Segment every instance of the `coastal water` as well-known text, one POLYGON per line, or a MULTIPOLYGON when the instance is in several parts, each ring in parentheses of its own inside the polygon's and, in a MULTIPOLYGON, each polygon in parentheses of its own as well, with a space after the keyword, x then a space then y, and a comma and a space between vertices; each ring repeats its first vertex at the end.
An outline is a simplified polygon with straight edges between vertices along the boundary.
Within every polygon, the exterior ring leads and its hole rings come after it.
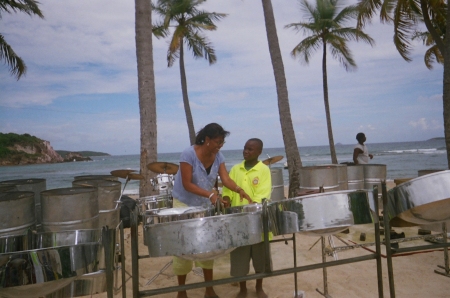
MULTIPOLYGON (((0 181, 16 179, 24 179, 37 178, 46 179, 47 189, 71 187, 74 176, 109 174, 112 170, 123 169, 132 169, 139 172, 139 155, 124 155, 122 156, 108 156, 92 157, 93 161, 87 162, 77 162, 16 166, 6 166, 0 167, 0 181)), ((374 155, 373 164, 385 164, 387 168, 387 179, 392 180, 398 178, 406 178, 417 177, 418 170, 431 169, 448 169, 445 145, 444 139, 433 139, 428 141, 414 142, 382 143, 367 144, 370 153, 374 155)), ((311 146, 299 148, 303 166, 311 166, 331 163, 330 155, 328 146, 311 146)), ((272 168, 283 168, 283 174, 284 184, 288 185, 288 171, 283 167, 286 161, 284 148, 265 148, 259 160, 280 155, 284 157, 281 161, 271 165, 272 168)), ((354 145, 336 145, 338 163, 351 162, 354 145)), ((228 170, 235 164, 242 161, 242 150, 227 150, 223 148, 222 152, 226 159, 226 166, 228 170)), ((180 153, 158 153, 158 160, 178 164, 180 153)), ((131 180, 126 187, 125 193, 138 193, 139 181, 131 180)), ((119 179, 124 183, 124 179, 119 179)))

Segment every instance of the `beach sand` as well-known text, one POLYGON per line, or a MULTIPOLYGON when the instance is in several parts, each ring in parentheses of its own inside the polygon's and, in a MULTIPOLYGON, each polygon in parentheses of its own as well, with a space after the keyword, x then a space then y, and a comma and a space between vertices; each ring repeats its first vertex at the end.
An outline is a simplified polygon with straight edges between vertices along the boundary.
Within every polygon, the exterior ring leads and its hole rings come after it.
MULTIPOLYGON (((396 297, 430 297, 439 298, 450 297, 450 278, 434 273, 438 265, 444 266, 444 254, 442 250, 428 251, 393 258, 393 266, 396 297)), ((328 286, 328 294, 332 297, 378 297, 376 260, 368 260, 355 263, 336 266, 327 268, 328 286)), ((177 285, 177 278, 173 275, 171 265, 147 286, 147 283, 155 276, 171 261, 172 257, 139 259, 139 276, 132 277, 139 279, 140 291, 177 285)), ((300 234, 296 234, 297 267, 314 264, 321 262, 321 248, 320 241, 314 246, 319 237, 300 234)), ((288 274, 264 279, 263 288, 270 298, 293 297, 294 291, 294 274, 288 274)), ((316 291, 317 287, 323 293, 323 274, 322 269, 301 272, 297 274, 298 290, 305 293, 304 298, 324 297, 316 291)), ((273 270, 293 267, 293 241, 271 243, 273 270)), ((364 243, 358 239, 362 232, 366 233, 366 242, 374 242, 374 229, 372 224, 351 226, 348 234, 338 233, 340 238, 350 244, 355 243, 364 243)), ((229 278, 229 254, 215 260, 214 271, 214 279, 229 278)), ((375 250, 375 245, 365 249, 359 248, 338 252, 337 256, 339 260, 371 254, 370 250, 375 250)), ((217 294, 222 298, 235 297, 239 290, 238 285, 227 284, 214 287, 217 294)), ((125 245, 126 271, 131 274, 130 229, 125 229, 125 245)), ((382 258, 382 269, 384 297, 390 297, 387 266, 386 258, 382 258)), ((187 277, 187 283, 202 282, 201 270, 194 269, 187 277)), ((397 233, 405 232, 406 237, 416 236, 419 226, 409 228, 393 228, 397 233)), ((143 245, 142 232, 142 226, 139 226, 139 255, 148 255, 147 247, 143 245)), ((204 298, 204 288, 188 290, 188 297, 193 298, 204 298)), ((247 281, 248 297, 256 297, 255 290, 255 280, 247 281)), ((401 243, 399 247, 422 245, 428 244, 422 240, 401 243)), ((126 282, 127 297, 133 297, 131 279, 126 282)), ((176 297, 176 293, 161 294, 153 297, 171 298, 176 297)), ((345 244, 333 236, 335 246, 344 246, 345 244)), ((92 295, 97 298, 106 297, 106 293, 92 295)), ((394 186, 393 182, 388 182, 388 188, 394 186)), ((327 256, 327 261, 335 260, 331 256, 327 256)), ((381 254, 385 255, 384 245, 381 254)), ((284 238, 279 236, 274 239, 284 238)))

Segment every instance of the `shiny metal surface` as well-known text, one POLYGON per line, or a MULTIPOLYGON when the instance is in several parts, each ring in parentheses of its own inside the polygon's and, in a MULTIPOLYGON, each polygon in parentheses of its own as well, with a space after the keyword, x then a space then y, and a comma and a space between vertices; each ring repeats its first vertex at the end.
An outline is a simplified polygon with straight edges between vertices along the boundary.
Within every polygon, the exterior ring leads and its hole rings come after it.
POLYGON ((147 211, 173 207, 173 199, 171 194, 161 194, 163 195, 158 195, 142 197, 137 199, 140 214, 142 214, 146 212, 147 211))
POLYGON ((52 232, 68 230, 89 229, 95 229, 99 228, 99 213, 97 195, 97 189, 92 187, 74 187, 72 188, 62 188, 49 190, 41 192, 42 220, 42 230, 45 232, 53 231, 52 232))
POLYGON ((21 191, 15 191, 13 192, 8 192, 0 193, 0 236, 17 235, 25 234, 28 229, 35 229, 35 200, 33 192, 21 191))
POLYGON ((347 168, 347 177, 348 183, 347 181, 348 188, 349 190, 353 190, 364 189, 364 165, 348 165, 347 168))
POLYGON ((319 166, 313 166, 301 167, 299 168, 300 182, 300 191, 318 190, 321 187, 323 187, 324 191, 327 192, 339 190, 338 176, 338 172, 337 167, 333 166, 325 165, 321 165, 319 166))
POLYGON ((249 204, 241 206, 237 206, 229 207, 224 209, 224 214, 232 214, 246 212, 262 212, 262 204, 256 203, 252 204, 249 204))
POLYGON ((323 164, 325 165, 320 165, 323 166, 336 167, 337 171, 337 174, 338 188, 334 190, 336 191, 343 190, 348 190, 348 184, 347 165, 345 164, 323 164))
POLYGON ((76 180, 71 183, 75 187, 80 186, 82 187, 89 186, 97 188, 97 195, 99 210, 108 210, 115 209, 117 202, 120 198, 121 194, 121 182, 117 181, 102 180, 90 179, 85 180, 76 180))
POLYGON ((2 297, 20 298, 21 297, 40 297, 64 287, 81 275, 97 271, 97 266, 99 255, 99 244, 83 244, 72 246, 66 246, 0 254, 0 293, 2 297))
POLYGON ((215 215, 215 211, 216 211, 214 206, 210 206, 206 207, 194 207, 172 208, 151 209, 146 211, 142 213, 143 227, 144 234, 143 235, 144 245, 147 245, 147 235, 145 231, 147 225, 152 225, 156 224, 173 222, 183 220, 198 218, 207 217, 215 215))
POLYGON ((142 214, 143 220, 144 225, 151 225, 155 224, 166 223, 183 220, 213 216, 215 213, 215 206, 209 206, 207 207, 185 207, 179 208, 157 209, 147 211, 142 214))
POLYGON ((146 225, 144 231, 148 240, 147 244, 150 257, 168 256, 172 255, 192 260, 202 260, 213 259, 231 251, 236 247, 254 244, 261 242, 262 236, 262 221, 260 212, 242 213, 215 216, 200 218, 150 225, 146 225))
POLYGON ((33 233, 28 233, 30 234, 18 235, 10 236, 6 236, 0 237, 0 254, 3 253, 15 252, 20 251, 31 249, 36 246, 35 245, 33 241, 35 239, 32 237, 33 233))
POLYGON ((83 275, 66 286, 45 296, 45 298, 65 298, 85 296, 89 296, 95 294, 101 293, 106 291, 106 274, 104 270, 99 270, 99 271, 83 275))
POLYGON ((271 168, 270 170, 271 174, 272 186, 272 191, 269 199, 273 201, 283 200, 285 198, 284 193, 284 184, 282 168, 271 168))
POLYGON ((117 227, 119 225, 120 221, 120 207, 121 205, 120 202, 117 209, 105 210, 99 210, 99 227, 102 227, 107 226, 112 229, 117 227))
POLYGON ((395 187, 388 191, 388 204, 386 212, 392 226, 404 226, 408 224, 413 225, 424 225, 437 223, 450 220, 450 170, 441 171, 418 177, 403 183, 395 187))
POLYGON ((365 190, 350 190, 346 191, 342 191, 323 193, 299 197, 276 202, 269 203, 268 207, 270 230, 276 235, 290 234, 299 232, 300 233, 320 235, 328 235, 337 233, 344 230, 353 225, 360 224, 365 224, 373 222, 371 207, 373 204, 373 192, 365 190))

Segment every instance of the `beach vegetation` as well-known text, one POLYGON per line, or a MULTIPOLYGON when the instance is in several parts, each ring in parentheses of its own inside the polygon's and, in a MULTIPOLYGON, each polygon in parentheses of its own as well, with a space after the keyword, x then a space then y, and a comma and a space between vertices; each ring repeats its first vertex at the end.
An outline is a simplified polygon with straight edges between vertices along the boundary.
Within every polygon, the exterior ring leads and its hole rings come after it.
POLYGON ((302 163, 299 150, 296 139, 291 116, 286 78, 277 32, 273 8, 271 0, 262 0, 263 11, 268 44, 273 70, 278 99, 278 107, 281 127, 288 166, 289 180, 288 198, 297 197, 297 192, 300 187, 299 167, 302 167, 302 163))
MULTIPOLYGON (((21 76, 25 74, 27 69, 25 63, 22 58, 18 56, 16 52, 13 49, 7 42, 3 34, 0 33, 0 60, 7 64, 11 75, 16 77, 18 81, 21 76)), ((44 17, 39 7, 39 2, 34 0, 0 0, 0 20, 3 13, 8 13, 10 14, 18 12, 22 12, 27 14, 31 16, 35 15, 43 19, 44 17)))
POLYGON ((148 163, 157 162, 157 137, 156 98, 153 55, 152 32, 152 8, 149 0, 135 0, 135 32, 138 84, 139 105, 140 119, 140 174, 144 177, 139 184, 139 193, 140 197, 148 196, 154 194, 153 185, 149 182, 156 175, 147 168, 148 163))
POLYGON ((407 61, 411 61, 412 40, 421 38, 423 42, 431 47, 426 52, 424 58, 426 65, 430 70, 433 62, 444 63, 443 84, 443 109, 444 131, 446 143, 448 168, 450 168, 450 50, 450 39, 446 38, 446 32, 450 30, 450 23, 446 21, 450 18, 450 12, 447 1, 441 0, 398 0, 394 1, 390 0, 360 0, 358 3, 359 10, 358 23, 358 28, 362 28, 379 12, 381 22, 386 23, 393 24, 394 28, 394 44, 402 58, 407 61), (416 29, 424 25, 428 32, 421 32, 416 29))
POLYGON ((355 5, 344 6, 342 0, 316 0, 314 5, 310 4, 307 0, 300 0, 300 7, 308 20, 305 22, 292 23, 285 26, 285 28, 292 28, 298 32, 302 32, 308 36, 297 44, 291 52, 292 57, 300 59, 301 62, 308 64, 313 54, 322 48, 322 66, 323 92, 326 118, 328 135, 331 158, 333 165, 338 163, 336 154, 329 103, 328 77, 327 70, 327 48, 329 48, 332 57, 338 60, 347 72, 356 69, 356 63, 348 46, 348 41, 361 41, 373 46, 375 41, 367 34, 358 28, 345 26, 350 20, 356 20, 358 13, 358 7, 355 5))
POLYGON ((195 143, 195 132, 191 110, 188 95, 187 83, 184 59, 184 44, 192 53, 194 58, 204 58, 208 61, 210 65, 215 63, 217 59, 214 48, 202 31, 214 31, 217 27, 214 22, 221 20, 226 14, 212 12, 214 13, 207 12, 197 7, 207 0, 158 0, 156 4, 152 3, 152 8, 163 20, 153 25, 153 34, 158 38, 164 38, 170 36, 170 28, 173 28, 173 32, 170 38, 167 54, 168 67, 172 67, 174 63, 179 57, 179 62, 183 101, 191 146, 195 143))

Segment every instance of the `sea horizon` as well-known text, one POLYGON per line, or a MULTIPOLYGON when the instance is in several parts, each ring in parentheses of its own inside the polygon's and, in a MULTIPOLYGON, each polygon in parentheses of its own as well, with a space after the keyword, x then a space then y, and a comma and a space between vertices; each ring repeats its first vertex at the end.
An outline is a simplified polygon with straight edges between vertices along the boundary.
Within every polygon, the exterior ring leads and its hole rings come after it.
MULTIPOLYGON (((139 172, 140 158, 139 154, 92 156, 92 161, 80 162, 70 162, 47 164, 40 164, 13 166, 0 166, 0 181, 35 178, 46 179, 47 189, 71 187, 75 176, 90 175, 109 175, 111 171, 121 169, 130 169, 139 172)), ((445 143, 444 139, 431 139, 426 141, 408 142, 374 143, 367 143, 369 152, 375 156, 369 163, 374 164, 385 164, 387 169, 387 180, 391 180, 403 178, 413 178, 418 176, 418 171, 428 169, 448 169, 445 143)), ((299 147, 303 167, 331 164, 331 159, 328 145, 322 146, 309 146, 299 147)), ((286 157, 284 147, 277 148, 265 148, 259 159, 264 160, 270 157, 284 156, 279 162, 272 164, 270 168, 282 168, 284 186, 289 184, 289 175, 288 170, 284 168, 286 157)), ((221 149, 225 159, 225 164, 228 170, 234 165, 242 161, 242 149, 221 149)), ((351 162, 354 144, 336 145, 338 163, 351 162)), ((171 153, 158 153, 157 161, 178 164, 181 152, 173 152, 171 153)), ((139 181, 131 180, 126 187, 124 194, 138 194, 139 181)), ((125 180, 120 178, 123 187, 125 180)))

